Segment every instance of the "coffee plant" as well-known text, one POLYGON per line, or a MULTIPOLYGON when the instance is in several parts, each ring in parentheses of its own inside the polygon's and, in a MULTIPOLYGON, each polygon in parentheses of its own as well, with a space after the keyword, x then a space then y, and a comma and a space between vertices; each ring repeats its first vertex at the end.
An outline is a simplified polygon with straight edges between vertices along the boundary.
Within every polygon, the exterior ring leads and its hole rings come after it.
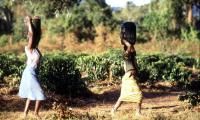
POLYGON ((81 75, 79 71, 76 67, 75 58, 74 60, 74 55, 67 55, 69 54, 63 55, 58 55, 60 54, 54 55, 51 54, 43 56, 43 60, 41 67, 40 65, 40 70, 39 77, 41 81, 41 82, 45 88, 56 93, 57 94, 66 95, 72 97, 81 96, 85 96, 90 94, 88 93, 90 93, 85 84, 81 79, 81 75))
POLYGON ((179 100, 181 101, 188 100, 188 101, 191 105, 196 106, 199 102, 200 104, 200 87, 199 89, 200 83, 200 75, 198 75, 198 80, 194 80, 184 85, 184 88, 186 92, 186 94, 184 95, 179 96, 179 100))
MULTIPOLYGON (((90 83, 95 81, 108 79, 112 82, 121 80, 121 79, 124 74, 122 51, 120 50, 109 50, 108 52, 94 55, 82 54, 53 53, 46 54, 43 56, 43 60, 40 66, 39 79, 43 87, 47 90, 53 91, 57 94, 65 95, 70 96, 90 95, 90 93, 85 82, 90 83), (88 75, 83 78, 81 75, 83 72, 88 75)), ((199 71, 200 67, 200 63, 199 59, 184 56, 174 55, 166 55, 158 54, 156 55, 137 55, 136 59, 138 64, 139 72, 139 82, 144 82, 152 84, 159 81, 167 81, 175 83, 181 87, 185 86, 184 87, 187 92, 186 98, 196 98, 194 95, 199 95, 198 90, 188 89, 193 87, 193 78, 194 74, 193 70, 199 71), (189 85, 191 87, 185 87, 189 85)), ((18 56, 11 54, 0 54, 0 81, 9 85, 18 85, 20 78, 25 67, 25 63, 26 59, 25 55, 18 56), (18 82, 15 81, 18 80, 18 82)))
POLYGON ((19 59, 16 55, 12 54, 0 54, 0 82, 3 82, 4 77, 14 74, 12 75, 16 76, 20 76, 21 73, 23 68, 24 68, 23 63, 23 62, 19 60, 19 59))

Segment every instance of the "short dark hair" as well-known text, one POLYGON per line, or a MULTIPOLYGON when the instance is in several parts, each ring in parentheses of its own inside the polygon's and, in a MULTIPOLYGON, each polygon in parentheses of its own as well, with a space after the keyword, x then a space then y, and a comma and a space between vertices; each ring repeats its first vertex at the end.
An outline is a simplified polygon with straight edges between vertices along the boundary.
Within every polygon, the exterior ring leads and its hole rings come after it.
POLYGON ((41 38, 41 21, 40 17, 36 16, 32 19, 33 36, 33 46, 31 47, 36 48, 37 47, 41 38))
POLYGON ((121 41, 124 40, 128 41, 131 45, 134 45, 136 41, 136 24, 133 22, 126 22, 122 24, 121 27, 121 31, 120 35, 121 41))

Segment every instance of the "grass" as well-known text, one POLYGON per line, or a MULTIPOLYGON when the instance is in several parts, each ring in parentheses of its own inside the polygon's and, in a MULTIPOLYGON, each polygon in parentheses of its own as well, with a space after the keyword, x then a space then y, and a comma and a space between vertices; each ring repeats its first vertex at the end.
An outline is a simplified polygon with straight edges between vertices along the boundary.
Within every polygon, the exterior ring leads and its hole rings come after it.
MULTIPOLYGON (((120 41, 119 33, 115 31, 116 32, 108 33, 105 40, 101 34, 102 32, 103 31, 101 27, 97 27, 97 36, 94 41, 89 41, 77 42, 76 39, 73 34, 67 34, 63 36, 54 36, 52 37, 48 35, 44 35, 40 43, 40 48, 42 52, 42 53, 56 51, 60 51, 76 53, 86 53, 93 54, 107 51, 108 49, 115 48, 113 49, 118 48, 122 49, 122 47, 120 41)), ((199 53, 200 46, 200 42, 191 41, 171 40, 165 40, 161 41, 152 41, 144 43, 137 43, 135 46, 137 53, 142 54, 153 54, 157 53, 174 54, 178 54, 190 56, 198 58, 200 57, 200 51, 199 53)), ((18 54, 24 53, 24 47, 27 43, 27 41, 22 41, 11 45, 7 45, 3 47, 0 48, 1 53, 10 52, 18 54)))

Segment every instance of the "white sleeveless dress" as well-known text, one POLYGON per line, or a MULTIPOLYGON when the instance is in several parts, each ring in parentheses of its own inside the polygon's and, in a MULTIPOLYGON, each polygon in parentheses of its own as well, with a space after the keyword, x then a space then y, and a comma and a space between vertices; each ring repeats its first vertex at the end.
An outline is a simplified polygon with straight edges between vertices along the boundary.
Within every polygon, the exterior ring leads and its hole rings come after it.
POLYGON ((23 98, 27 98, 31 100, 45 100, 45 97, 40 85, 38 81, 38 66, 40 62, 41 58, 41 56, 37 49, 33 49, 31 53, 27 47, 26 45, 25 50, 25 51, 27 58, 27 63, 26 67, 23 72, 21 81, 19 89, 19 94, 18 92, 19 97, 23 98))

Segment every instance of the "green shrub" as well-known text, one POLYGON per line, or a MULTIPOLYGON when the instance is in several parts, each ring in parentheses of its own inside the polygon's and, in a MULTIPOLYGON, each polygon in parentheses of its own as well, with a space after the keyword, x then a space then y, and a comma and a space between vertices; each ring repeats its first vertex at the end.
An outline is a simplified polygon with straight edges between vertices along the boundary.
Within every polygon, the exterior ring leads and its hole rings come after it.
POLYGON ((195 29, 194 27, 190 26, 188 27, 190 28, 182 28, 181 31, 181 39, 187 41, 200 41, 200 37, 199 39, 198 35, 200 32, 196 30, 195 29))
POLYGON ((13 40, 15 40, 12 42, 18 42, 27 38, 26 34, 27 35, 26 31, 27 33, 28 31, 26 29, 24 21, 22 17, 18 17, 17 16, 16 21, 14 25, 14 26, 13 40))
POLYGON ((145 15, 143 19, 141 21, 141 27, 149 32, 152 38, 158 40, 162 40, 166 38, 168 34, 168 32, 170 21, 170 17, 171 17, 169 13, 169 11, 159 12, 161 11, 153 11, 145 15))
POLYGON ((179 96, 179 100, 181 101, 188 100, 188 101, 191 105, 196 106, 199 102, 200 104, 200 87, 199 89, 200 83, 200 75, 199 75, 197 80, 190 81, 190 82, 184 85, 184 89, 186 92, 186 94, 184 95, 179 96))
POLYGON ((8 43, 8 36, 6 35, 2 35, 0 38, 0 47, 6 46, 8 43))
POLYGON ((4 77, 4 82, 10 87, 18 87, 20 83, 21 76, 20 76, 17 74, 11 74, 11 75, 4 77))
POLYGON ((1 74, 0 79, 1 83, 3 79, 6 75, 7 76, 14 74, 18 76, 20 76, 21 73, 23 68, 23 63, 13 54, 0 54, 0 72, 1 74))
POLYGON ((87 79, 92 81, 95 80, 103 80, 108 79, 110 74, 112 73, 112 76, 115 80, 121 78, 124 72, 122 65, 122 56, 121 51, 112 51, 112 50, 108 52, 103 54, 97 55, 83 55, 78 57, 77 60, 77 66, 80 70, 85 72, 89 74, 88 75, 87 79))
MULTIPOLYGON (((122 51, 120 50, 114 50, 112 49, 107 52, 102 54, 93 55, 83 54, 75 55, 63 53, 57 53, 45 54, 43 57, 43 61, 40 67, 40 71, 39 78, 43 86, 48 90, 53 91, 58 94, 70 96, 75 97, 73 96, 89 95, 89 92, 85 83, 83 82, 93 82, 97 80, 103 80, 108 79, 116 81, 120 81, 124 73, 122 51), (80 72, 84 72, 89 75, 82 80, 80 72)), ((194 59, 194 58, 176 55, 164 55, 140 55, 136 56, 139 69, 139 74, 140 82, 147 82, 152 84, 158 81, 167 81, 171 82, 180 83, 178 85, 184 86, 186 84, 190 84, 189 80, 191 79, 193 74, 191 69, 199 69, 199 59, 194 59)), ((0 74, 1 82, 9 82, 13 76, 13 78, 17 78, 21 77, 22 72, 25 67, 25 55, 18 57, 12 54, 0 54, 0 74)), ((10 84, 13 85, 13 83, 10 84)))
POLYGON ((40 78, 41 82, 45 88, 58 94, 64 95, 72 97, 89 95, 89 91, 86 86, 84 82, 81 80, 81 76, 79 71, 80 70, 76 69, 76 64, 73 55, 67 55, 63 56, 62 54, 58 55, 60 54, 55 55, 49 54, 50 55, 45 55, 43 58, 43 62, 40 67, 39 80, 40 78))
POLYGON ((147 55, 145 56, 138 56, 138 63, 140 74, 140 78, 141 82, 146 82, 153 83, 159 81, 157 80, 162 80, 167 81, 184 83, 185 82, 189 79, 192 74, 193 73, 189 70, 184 68, 199 66, 198 65, 198 60, 193 59, 195 58, 185 57, 181 57, 177 55, 166 56, 162 55, 147 55))

